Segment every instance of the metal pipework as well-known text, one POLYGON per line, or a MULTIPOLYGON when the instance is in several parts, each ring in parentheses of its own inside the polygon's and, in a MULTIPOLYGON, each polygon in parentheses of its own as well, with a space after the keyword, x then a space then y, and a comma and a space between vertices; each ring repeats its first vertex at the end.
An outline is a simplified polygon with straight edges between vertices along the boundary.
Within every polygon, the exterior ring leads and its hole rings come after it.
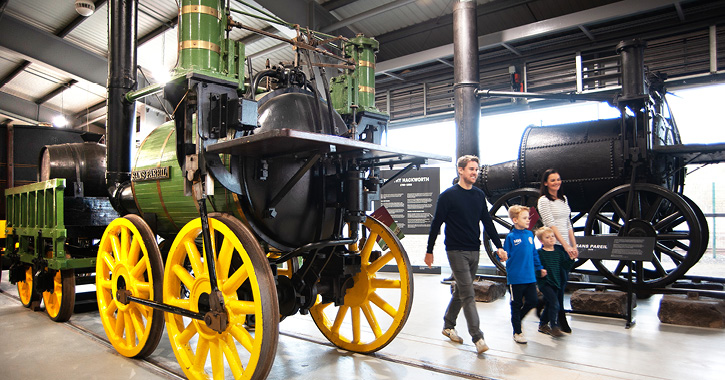
POLYGON ((484 98, 495 97, 526 98, 551 99, 560 100, 569 100, 570 102, 581 101, 602 101, 613 102, 614 98, 610 95, 598 94, 588 94, 566 93, 552 94, 528 92, 517 92, 499 91, 484 89, 477 91, 477 95, 484 98))
MULTIPOLYGON (((106 186, 113 200, 122 183, 130 182, 132 136, 135 122, 135 102, 129 102, 125 100, 124 95, 135 88, 137 84, 136 70, 137 66, 136 46, 137 34, 137 1, 111 0, 108 5, 109 19, 108 35, 109 40, 108 75, 108 103, 106 142, 107 169, 106 174, 106 186)), ((114 208, 118 208, 118 204, 114 202, 114 208)))
POLYGON ((646 46, 646 42, 637 39, 633 40, 620 42, 616 48, 616 52, 621 56, 622 68, 622 100, 641 98, 648 95, 648 89, 645 81, 644 64, 644 49, 646 46))
POLYGON ((471 0, 460 0, 454 5, 453 17, 454 39, 454 75, 455 115, 457 139, 457 156, 467 155, 467 154, 479 156, 478 135, 480 112, 480 104, 476 95, 479 86, 477 30, 476 19, 476 2, 471 0))

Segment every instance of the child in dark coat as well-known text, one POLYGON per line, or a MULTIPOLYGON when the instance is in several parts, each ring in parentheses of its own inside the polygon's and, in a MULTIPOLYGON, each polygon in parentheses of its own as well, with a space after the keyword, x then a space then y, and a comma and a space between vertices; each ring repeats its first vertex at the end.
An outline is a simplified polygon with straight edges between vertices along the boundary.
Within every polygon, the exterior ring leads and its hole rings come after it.
POLYGON ((540 317, 539 332, 557 337, 564 336, 558 324, 558 315, 560 308, 564 306, 559 304, 557 294, 562 285, 561 280, 563 273, 567 273, 573 268, 574 260, 570 259, 569 255, 559 246, 555 245, 557 241, 552 229, 548 227, 542 227, 536 231, 536 236, 542 242, 542 247, 538 251, 539 258, 548 275, 537 278, 538 289, 543 293, 545 301, 545 306, 540 317))

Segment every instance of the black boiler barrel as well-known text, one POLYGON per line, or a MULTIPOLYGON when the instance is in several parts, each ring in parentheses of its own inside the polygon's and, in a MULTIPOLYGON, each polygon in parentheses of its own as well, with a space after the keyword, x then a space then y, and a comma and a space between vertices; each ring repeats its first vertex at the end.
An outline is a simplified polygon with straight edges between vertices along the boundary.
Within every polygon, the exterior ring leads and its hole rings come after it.
POLYGON ((528 187, 539 188, 541 173, 550 168, 555 168, 560 174, 563 181, 562 192, 567 196, 572 211, 588 211, 598 198, 609 190, 628 181, 622 153, 621 120, 619 118, 540 127, 527 127, 523 134, 517 160, 483 167, 480 185, 492 203, 509 191, 517 188, 528 187))
POLYGON ((108 196, 105 184, 106 158, 106 146, 101 144, 92 142, 74 143, 44 146, 41 150, 39 169, 39 180, 43 181, 55 178, 66 178, 66 195, 73 195, 74 183, 80 180, 83 184, 84 196, 108 196))

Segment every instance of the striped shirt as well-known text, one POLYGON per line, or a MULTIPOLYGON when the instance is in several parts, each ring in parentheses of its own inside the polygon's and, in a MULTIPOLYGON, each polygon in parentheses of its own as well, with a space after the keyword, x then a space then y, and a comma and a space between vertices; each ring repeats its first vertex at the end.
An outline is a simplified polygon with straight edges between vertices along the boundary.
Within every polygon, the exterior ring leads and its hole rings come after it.
POLYGON ((537 281, 540 289, 545 284, 547 284, 561 290, 562 278, 573 268, 574 260, 570 259, 567 253, 559 247, 555 246, 554 251, 547 251, 542 248, 538 250, 538 255, 542 266, 547 272, 546 276, 538 278, 537 281))
POLYGON ((537 210, 540 215, 541 219, 545 226, 550 227, 556 227, 563 238, 572 246, 572 242, 569 239, 569 230, 573 229, 570 219, 571 210, 568 204, 566 197, 560 198, 554 201, 549 200, 547 197, 542 195, 538 201, 537 210))

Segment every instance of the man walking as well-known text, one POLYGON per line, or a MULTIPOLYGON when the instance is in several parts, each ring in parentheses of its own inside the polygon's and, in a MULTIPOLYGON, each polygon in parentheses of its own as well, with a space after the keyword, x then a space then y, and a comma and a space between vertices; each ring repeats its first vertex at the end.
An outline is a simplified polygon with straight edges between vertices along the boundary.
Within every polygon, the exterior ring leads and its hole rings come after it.
POLYGON ((435 215, 431 225, 425 258, 425 262, 430 268, 433 263, 433 248, 442 224, 445 223, 445 246, 453 277, 456 282, 453 293, 444 317, 444 327, 442 333, 454 342, 462 343, 463 339, 457 334, 455 328, 457 316, 462 308, 467 322, 469 332, 479 354, 488 350, 480 326, 479 318, 475 303, 473 284, 478 267, 481 231, 479 222, 483 222, 484 230, 497 248, 497 254, 501 260, 507 260, 507 253, 503 250, 501 242, 487 208, 485 196, 481 190, 473 186, 479 173, 479 160, 477 156, 467 155, 458 158, 457 167, 459 179, 458 183, 447 189, 439 196, 435 215))

